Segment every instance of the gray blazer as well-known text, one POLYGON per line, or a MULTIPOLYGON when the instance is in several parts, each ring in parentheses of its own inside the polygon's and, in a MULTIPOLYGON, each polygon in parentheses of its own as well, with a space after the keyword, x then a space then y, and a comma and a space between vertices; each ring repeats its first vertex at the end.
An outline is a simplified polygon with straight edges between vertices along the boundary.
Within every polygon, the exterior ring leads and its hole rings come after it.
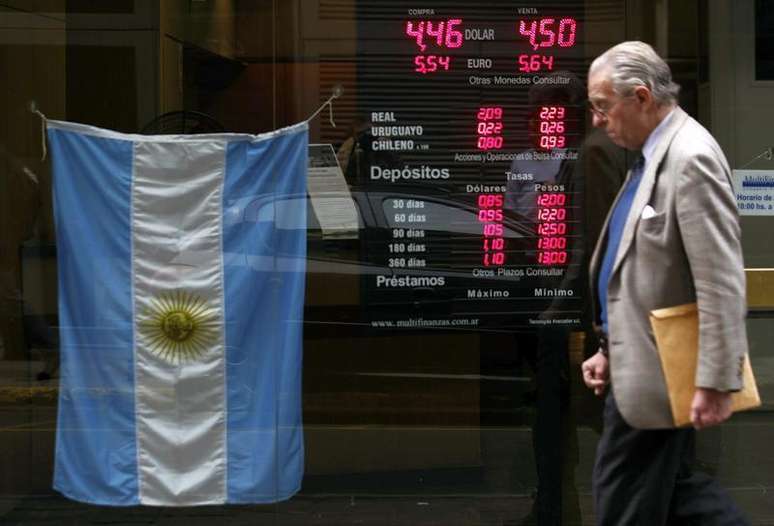
MULTIPOLYGON (((737 207, 731 185, 729 166, 719 146, 706 129, 681 109, 677 108, 647 165, 627 219, 609 282, 608 315, 611 384, 618 407, 625 420, 635 428, 673 428, 665 382, 648 316, 650 310, 697 301, 699 310, 699 359, 695 386, 726 390, 739 390, 742 385, 741 359, 747 351, 745 281, 737 207), (655 210, 655 216, 641 218, 647 204, 655 210)), ((610 212, 590 263, 590 282, 595 300, 600 266, 607 243, 610 212)), ((599 307, 594 304, 595 319, 599 324, 599 307)))

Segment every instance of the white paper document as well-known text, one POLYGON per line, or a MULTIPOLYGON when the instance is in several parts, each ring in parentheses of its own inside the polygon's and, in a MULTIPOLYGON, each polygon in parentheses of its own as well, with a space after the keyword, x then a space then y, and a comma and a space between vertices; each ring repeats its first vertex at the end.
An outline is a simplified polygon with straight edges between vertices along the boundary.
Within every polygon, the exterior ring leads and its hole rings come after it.
POLYGON ((358 213, 332 145, 328 144, 310 144, 309 149, 309 162, 307 186, 313 209, 321 227, 323 238, 353 239, 358 237, 358 213))

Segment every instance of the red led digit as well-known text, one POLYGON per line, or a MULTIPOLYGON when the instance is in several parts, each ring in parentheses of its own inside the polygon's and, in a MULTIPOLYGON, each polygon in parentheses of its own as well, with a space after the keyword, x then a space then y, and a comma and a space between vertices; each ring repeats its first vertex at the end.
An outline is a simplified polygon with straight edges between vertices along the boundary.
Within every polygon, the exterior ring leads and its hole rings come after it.
POLYGON ((460 31, 453 28, 461 24, 462 24, 462 19, 449 19, 447 23, 447 27, 445 39, 445 44, 447 48, 453 49, 461 47, 463 43, 463 33, 460 31))
POLYGON ((439 47, 444 45, 444 32, 445 24, 443 21, 435 23, 435 25, 433 21, 426 21, 426 32, 428 36, 435 37, 436 42, 439 47))
POLYGON ((427 72, 427 70, 425 64, 425 57, 422 55, 418 55, 414 57, 415 71, 423 74, 427 72))
POLYGON ((416 42, 419 47, 421 51, 425 51, 426 46, 423 42, 425 33, 425 25, 424 21, 418 21, 415 29, 413 21, 407 21, 406 24, 406 31, 405 29, 407 35, 415 38, 416 42))
POLYGON ((560 47, 571 47, 574 45, 576 40, 577 26, 576 20, 572 18, 564 18, 559 22, 558 37, 558 43, 560 47))
POLYGON ((442 66, 447 72, 450 68, 451 62, 451 57, 445 56, 439 56, 438 58, 438 62, 440 66, 442 66))
POLYGON ((524 54, 522 54, 518 56, 519 70, 521 72, 530 72, 529 57, 529 55, 524 54))
POLYGON ((551 28, 555 21, 553 18, 544 18, 540 20, 539 30, 541 35, 547 39, 540 42, 539 47, 550 47, 556 44, 556 34, 551 28))
POLYGON ((519 20, 519 33, 523 36, 528 37, 530 43, 536 51, 540 47, 536 43, 537 21, 533 21, 529 22, 529 27, 524 20, 519 20))

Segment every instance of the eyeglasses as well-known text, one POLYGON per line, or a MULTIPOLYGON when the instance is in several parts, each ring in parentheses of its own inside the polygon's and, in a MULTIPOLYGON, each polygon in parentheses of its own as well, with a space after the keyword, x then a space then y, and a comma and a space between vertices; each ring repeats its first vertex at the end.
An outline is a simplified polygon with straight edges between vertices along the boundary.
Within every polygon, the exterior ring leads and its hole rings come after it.
POLYGON ((607 114, 615 103, 607 107, 600 107, 590 99, 586 101, 590 112, 600 118, 607 119, 607 114))
POLYGON ((600 118, 607 119, 610 111, 619 103, 625 99, 629 98, 633 96, 633 93, 628 95, 622 96, 611 102, 606 101, 603 106, 601 106, 589 99, 587 101, 588 107, 590 112, 600 118))

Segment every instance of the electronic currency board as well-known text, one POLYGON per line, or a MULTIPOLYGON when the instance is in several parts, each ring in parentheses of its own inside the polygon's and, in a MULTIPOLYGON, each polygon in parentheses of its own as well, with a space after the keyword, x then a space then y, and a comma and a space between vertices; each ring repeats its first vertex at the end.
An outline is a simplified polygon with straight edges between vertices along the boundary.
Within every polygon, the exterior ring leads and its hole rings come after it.
POLYGON ((581 271, 582 199, 577 167, 586 121, 585 105, 584 2, 575 1, 535 2, 477 1, 390 2, 362 0, 357 5, 357 111, 356 142, 348 174, 373 211, 373 217, 365 232, 363 257, 373 270, 363 277, 363 301, 372 322, 395 328, 449 327, 464 328, 520 328, 547 325, 577 326, 585 293, 578 278, 581 271))

